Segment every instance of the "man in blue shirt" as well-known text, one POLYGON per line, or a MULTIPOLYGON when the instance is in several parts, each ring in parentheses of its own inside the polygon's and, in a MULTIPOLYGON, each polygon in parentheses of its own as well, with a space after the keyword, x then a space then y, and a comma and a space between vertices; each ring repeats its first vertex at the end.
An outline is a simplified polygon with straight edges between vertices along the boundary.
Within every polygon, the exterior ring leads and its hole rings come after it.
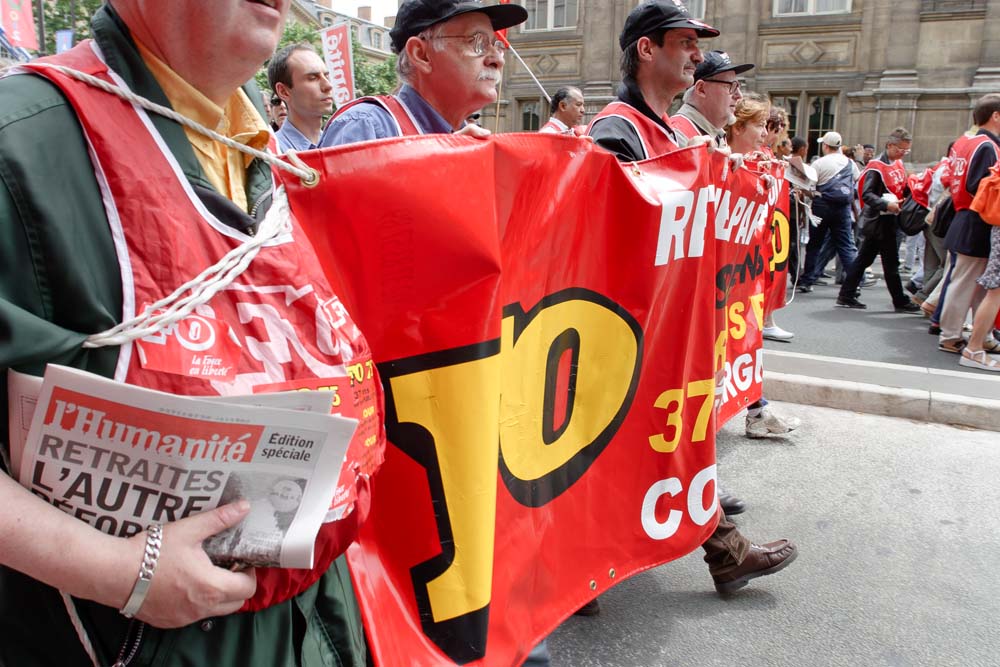
POLYGON ((504 63, 504 45, 494 32, 521 23, 527 19, 527 10, 515 4, 485 5, 468 0, 433 2, 409 0, 399 8, 395 26, 390 33, 393 51, 398 54, 397 73, 403 84, 397 95, 385 98, 367 98, 344 109, 336 115, 324 132, 319 144, 323 147, 405 135, 460 132, 478 136, 489 135, 488 131, 475 124, 466 124, 466 119, 475 112, 496 101, 504 63))
POLYGON ((283 153, 290 149, 301 151, 317 148, 323 127, 324 118, 330 115, 333 109, 332 85, 329 80, 326 64, 310 46, 305 44, 294 44, 285 47, 275 54, 268 65, 268 81, 276 96, 285 103, 287 117, 276 133, 279 149, 283 153))

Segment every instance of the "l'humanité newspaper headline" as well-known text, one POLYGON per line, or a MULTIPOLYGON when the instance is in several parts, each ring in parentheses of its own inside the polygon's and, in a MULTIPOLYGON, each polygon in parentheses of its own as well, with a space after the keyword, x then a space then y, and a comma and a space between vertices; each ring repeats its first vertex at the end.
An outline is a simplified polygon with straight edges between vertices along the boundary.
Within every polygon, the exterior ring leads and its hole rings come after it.
POLYGON ((8 467, 23 486, 58 508, 108 534, 127 536, 141 531, 149 524, 173 521, 246 497, 252 509, 242 523, 207 540, 204 547, 215 563, 298 568, 311 568, 316 535, 324 519, 343 515, 343 508, 331 506, 348 446, 358 421, 330 414, 332 392, 289 392, 235 397, 191 398, 143 389, 65 367, 49 365, 44 380, 11 372, 8 377, 11 457, 8 467))

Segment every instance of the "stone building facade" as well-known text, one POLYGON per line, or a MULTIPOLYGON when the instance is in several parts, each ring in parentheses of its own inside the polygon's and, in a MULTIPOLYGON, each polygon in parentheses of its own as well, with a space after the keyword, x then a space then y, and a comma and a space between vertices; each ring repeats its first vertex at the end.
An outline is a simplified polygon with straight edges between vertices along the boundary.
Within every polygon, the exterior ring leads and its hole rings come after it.
MULTIPOLYGON (((930 162, 944 153, 947 143, 970 127, 972 102, 986 92, 1000 92, 1000 0, 688 0, 691 11, 722 31, 722 37, 705 41, 705 48, 728 50, 734 61, 758 64, 745 77, 746 88, 765 94, 789 111, 793 132, 814 141, 826 130, 837 130, 850 143, 882 143, 886 134, 899 125, 909 128, 915 136, 911 161, 915 164, 930 162)), ((608 102, 619 79, 617 37, 636 0, 519 0, 532 14, 527 25, 511 30, 511 43, 551 95, 561 85, 574 85, 584 90, 589 118, 608 102)), ((499 130, 512 131, 535 129, 548 119, 548 107, 524 66, 509 53, 501 96, 499 130)), ((495 127, 495 109, 486 110, 485 125, 495 127)))
MULTIPOLYGON (((310 0, 293 0, 290 7, 289 20, 296 21, 319 29, 339 23, 348 22, 353 36, 357 39, 362 54, 374 63, 380 63, 391 57, 389 33, 391 22, 387 20, 388 25, 380 24, 372 21, 371 7, 359 7, 357 16, 351 16, 334 11, 329 0, 314 1, 310 0)), ((395 17, 386 17, 391 20, 395 17)))

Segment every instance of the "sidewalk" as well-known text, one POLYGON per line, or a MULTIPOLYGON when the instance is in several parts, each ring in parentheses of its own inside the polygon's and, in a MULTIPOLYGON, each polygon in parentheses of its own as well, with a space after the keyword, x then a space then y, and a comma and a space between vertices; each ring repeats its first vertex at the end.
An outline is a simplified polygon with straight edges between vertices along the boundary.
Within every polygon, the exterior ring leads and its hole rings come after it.
POLYGON ((765 395, 769 399, 946 424, 1000 431, 1000 377, 992 375, 814 355, 766 349, 765 354, 765 395))
POLYGON ((799 545, 799 559, 784 571, 758 580, 729 598, 716 595, 700 550, 623 582, 601 597, 603 613, 592 618, 571 617, 549 638, 554 667, 935 667, 985 667, 999 664, 1000 636, 995 627, 1000 614, 1000 585, 993 555, 1000 550, 1000 531, 982 510, 1000 504, 1000 440, 996 433, 787 403, 775 403, 775 410, 803 419, 801 428, 787 437, 751 441, 743 437, 743 419, 735 419, 721 431, 717 447, 721 484, 748 503, 748 511, 734 518, 747 536, 760 542, 789 537, 799 545))

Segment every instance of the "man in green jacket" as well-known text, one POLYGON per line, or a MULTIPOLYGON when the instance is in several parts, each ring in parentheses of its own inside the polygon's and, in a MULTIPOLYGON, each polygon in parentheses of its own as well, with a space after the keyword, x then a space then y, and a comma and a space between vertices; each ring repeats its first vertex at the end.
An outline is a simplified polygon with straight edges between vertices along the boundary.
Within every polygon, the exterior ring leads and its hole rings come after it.
MULTIPOLYGON (((144 533, 127 539, 108 536, 41 501, 0 471, 0 665, 233 665, 288 666, 365 665, 364 635, 346 565, 341 557, 316 583, 292 599, 253 613, 235 613, 257 588, 254 573, 231 572, 211 565, 200 544, 205 538, 239 522, 248 510, 243 502, 168 524, 152 585, 134 621, 119 614, 133 588, 146 543, 144 533), (72 626, 67 608, 72 607, 80 628, 72 626), (80 636, 93 643, 88 656, 80 636)), ((111 377, 119 354, 116 348, 83 349, 85 336, 111 328, 123 317, 122 279, 113 237, 80 123, 63 93, 42 77, 17 74, 0 81, 0 367, 40 375, 48 362, 64 364, 111 377)), ((211 117, 217 108, 229 123, 231 138, 261 148, 269 136, 258 113, 238 100, 261 100, 257 89, 238 90, 276 48, 290 0, 110 0, 93 18, 94 40, 106 62, 136 94, 187 115, 211 117)), ((268 165, 190 134, 177 122, 152 114, 149 118, 204 208, 225 224, 251 235, 270 204, 271 179, 268 165)), ((0 410, 4 411, 0 448, 7 449, 6 382, 0 380, 0 410)), ((136 170, 141 176, 144 155, 134 155, 136 170)), ((172 202, 156 202, 168 213, 172 202)))

